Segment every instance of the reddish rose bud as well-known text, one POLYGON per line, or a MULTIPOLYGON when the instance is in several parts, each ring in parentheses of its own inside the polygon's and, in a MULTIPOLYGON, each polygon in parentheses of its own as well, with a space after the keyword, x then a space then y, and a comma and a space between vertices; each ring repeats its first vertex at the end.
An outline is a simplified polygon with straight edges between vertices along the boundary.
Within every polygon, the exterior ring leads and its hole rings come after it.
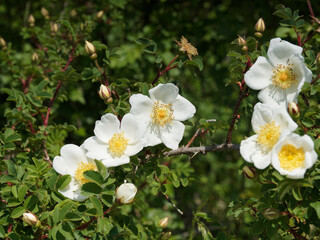
POLYGON ((240 36, 239 35, 237 41, 238 39, 238 45, 241 46, 246 46, 247 44, 246 40, 240 36))
POLYGON ((167 227, 169 218, 167 217, 163 218, 159 221, 159 226, 162 228, 166 228, 167 227))
POLYGON ((298 118, 300 115, 300 110, 298 104, 294 102, 289 102, 288 105, 288 111, 291 116, 295 118, 298 118))

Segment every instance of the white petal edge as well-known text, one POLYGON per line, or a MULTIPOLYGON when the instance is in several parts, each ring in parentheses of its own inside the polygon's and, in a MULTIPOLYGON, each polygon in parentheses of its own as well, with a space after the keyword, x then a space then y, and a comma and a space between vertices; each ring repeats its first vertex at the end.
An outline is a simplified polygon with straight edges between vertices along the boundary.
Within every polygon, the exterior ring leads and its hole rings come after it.
POLYGON ((83 145, 87 152, 86 151, 86 156, 89 158, 100 160, 102 160, 109 156, 108 150, 108 146, 107 144, 100 141, 97 137, 93 136, 85 140, 85 141, 83 144, 83 145))
POLYGON ((61 194, 70 199, 76 201, 82 201, 88 198, 80 194, 81 190, 81 186, 79 184, 75 183, 75 181, 73 178, 70 183, 63 189, 58 191, 61 193, 61 194))
POLYGON ((240 146, 240 153, 244 160, 250 163, 252 163, 251 158, 250 160, 250 155, 255 151, 257 151, 256 146, 256 140, 258 136, 257 134, 254 135, 246 139, 241 141, 240 146))
POLYGON ((100 141, 104 142, 108 142, 112 137, 115 133, 119 133, 120 126, 120 122, 114 114, 108 113, 101 117, 101 120, 97 120, 95 124, 94 132, 95 136, 99 138, 100 141))
POLYGON ((111 157, 107 159, 105 159, 101 161, 104 165, 104 166, 108 168, 110 167, 114 167, 126 164, 130 162, 130 157, 126 155, 123 155, 119 158, 113 158, 111 157))
POLYGON ((279 38, 275 38, 270 41, 270 42, 267 54, 269 60, 273 66, 275 66, 279 64, 285 64, 289 57, 295 54, 301 55, 302 58, 302 48, 296 45, 290 43, 286 41, 279 38))
POLYGON ((147 122, 150 120, 150 115, 153 108, 153 101, 148 97, 144 95, 140 94, 134 94, 130 97, 129 101, 131 105, 130 113, 134 115, 137 119, 138 117, 140 121, 147 122))
POLYGON ((252 119, 251 121, 252 127, 255 133, 258 133, 261 127, 273 120, 272 108, 267 104, 258 103, 254 106, 254 110, 252 115, 252 119))
POLYGON ((120 130, 121 132, 123 131, 125 136, 129 139, 129 144, 131 144, 141 140, 142 136, 142 135, 146 129, 146 124, 142 123, 136 119, 134 115, 130 114, 127 114, 122 118, 120 130))
POLYGON ((252 66, 249 71, 245 74, 244 79, 244 80, 249 87, 250 88, 255 90, 259 90, 264 88, 268 86, 271 82, 271 78, 273 73, 273 67, 268 60, 264 57, 260 56, 252 66))
POLYGON ((180 121, 184 121, 188 119, 193 117, 196 111, 196 109, 194 105, 189 101, 185 98, 180 95, 178 95, 176 99, 172 102, 172 107, 174 111, 173 114, 175 120, 180 121))
POLYGON ((182 140, 185 128, 184 124, 178 121, 172 121, 172 124, 170 124, 170 127, 164 127, 160 128, 160 138, 166 147, 167 147, 173 150, 177 149, 179 146, 180 141, 182 140))
POLYGON ((159 127, 152 124, 153 123, 148 123, 150 124, 147 127, 145 133, 144 131, 142 142, 143 140, 144 144, 145 147, 158 145, 158 144, 162 143, 162 140, 160 138, 160 133, 159 127))
POLYGON ((73 175, 74 171, 77 169, 78 165, 81 161, 86 162, 87 162, 86 156, 82 149, 78 146, 73 144, 67 144, 62 147, 60 151, 61 156, 56 156, 53 161, 53 168, 59 173, 63 175, 64 175, 68 174, 73 175))
POLYGON ((153 88, 149 90, 150 98, 153 100, 161 100, 163 103, 168 104, 175 100, 177 98, 179 91, 178 87, 171 83, 166 83, 168 84, 160 84, 153 88))

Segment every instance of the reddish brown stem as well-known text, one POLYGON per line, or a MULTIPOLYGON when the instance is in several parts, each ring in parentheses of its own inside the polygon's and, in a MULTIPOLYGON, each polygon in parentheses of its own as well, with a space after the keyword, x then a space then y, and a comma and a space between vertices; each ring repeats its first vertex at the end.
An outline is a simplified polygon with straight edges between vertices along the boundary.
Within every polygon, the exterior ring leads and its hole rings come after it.
POLYGON ((312 85, 316 83, 319 78, 320 80, 320 74, 318 75, 312 80, 310 84, 312 85))
POLYGON ((317 32, 314 32, 308 36, 301 44, 301 47, 303 47, 305 43, 309 41, 312 37, 316 35, 317 32))
POLYGON ((54 94, 51 100, 50 101, 47 111, 45 120, 44 121, 44 126, 47 126, 48 124, 48 122, 50 114, 51 108, 55 99, 56 99, 57 95, 62 83, 61 79, 60 81, 59 81, 54 94))
MULTIPOLYGON (((97 219, 97 217, 92 217, 88 222, 81 225, 74 230, 81 230, 87 228, 91 223, 97 219)), ((112 207, 111 207, 103 213, 103 217, 104 216, 111 211, 112 207)))
POLYGON ((163 75, 168 71, 172 69, 177 67, 177 65, 171 66, 171 65, 179 56, 180 55, 176 55, 170 62, 167 66, 163 71, 159 71, 161 70, 159 68, 158 73, 155 79, 153 80, 152 85, 154 85, 162 75, 163 75))
POLYGON ((74 45, 69 55, 69 58, 64 68, 60 70, 62 71, 66 71, 67 68, 72 61, 73 61, 74 57, 74 53, 76 49, 77 45, 79 42, 79 40, 77 40, 74 45))
POLYGON ((229 128, 226 140, 226 144, 230 144, 232 139, 232 135, 234 127, 236 120, 237 119, 239 118, 238 114, 238 110, 242 101, 246 96, 247 98, 248 92, 248 87, 246 87, 243 91, 239 91, 239 94, 238 99, 236 103, 236 105, 234 109, 232 120, 229 128))
POLYGON ((310 0, 307 0, 307 3, 311 16, 315 17, 312 6, 311 7, 311 3, 310 0))
POLYGON ((294 30, 295 32, 297 37, 298 45, 301 46, 301 37, 296 28, 294 26, 294 30))

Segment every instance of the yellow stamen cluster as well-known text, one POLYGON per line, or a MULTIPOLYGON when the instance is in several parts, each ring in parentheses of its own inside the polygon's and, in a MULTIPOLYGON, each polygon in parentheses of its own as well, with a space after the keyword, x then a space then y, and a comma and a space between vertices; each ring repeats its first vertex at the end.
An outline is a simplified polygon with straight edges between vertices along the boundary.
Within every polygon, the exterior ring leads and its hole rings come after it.
POLYGON ((173 118, 174 120, 173 113, 174 111, 171 104, 162 104, 158 101, 156 102, 154 102, 153 109, 150 116, 154 124, 162 126, 162 127, 168 124, 172 123, 173 118))
POLYGON ((86 179, 83 174, 85 171, 92 170, 97 170, 96 165, 93 163, 84 163, 82 162, 78 164, 78 167, 75 172, 75 177, 76 181, 80 183, 82 185, 88 182, 90 182, 90 180, 86 179))
POLYGON ((282 89, 286 89, 290 87, 293 82, 294 84, 297 80, 297 76, 293 71, 293 64, 287 64, 286 66, 281 64, 278 64, 273 70, 272 83, 277 86, 281 87, 282 89))
POLYGON ((280 136, 280 127, 276 125, 274 121, 273 121, 260 127, 260 129, 258 133, 258 136, 257 141, 264 151, 270 151, 273 147, 278 141, 280 136))
POLYGON ((114 157, 121 157, 126 149, 128 144, 129 139, 128 139, 125 137, 123 131, 122 133, 118 133, 113 135, 113 137, 109 140, 108 145, 109 143, 109 150, 114 157))
POLYGON ((281 168, 291 172, 293 170, 304 166, 305 154, 303 148, 299 148, 299 149, 294 146, 290 144, 288 144, 283 146, 278 154, 278 156, 280 163, 281 168))
POLYGON ((180 48, 179 51, 186 52, 189 59, 192 60, 192 56, 198 55, 197 49, 190 43, 188 41, 185 37, 182 36, 181 40, 179 41, 181 42, 176 41, 178 44, 180 48))

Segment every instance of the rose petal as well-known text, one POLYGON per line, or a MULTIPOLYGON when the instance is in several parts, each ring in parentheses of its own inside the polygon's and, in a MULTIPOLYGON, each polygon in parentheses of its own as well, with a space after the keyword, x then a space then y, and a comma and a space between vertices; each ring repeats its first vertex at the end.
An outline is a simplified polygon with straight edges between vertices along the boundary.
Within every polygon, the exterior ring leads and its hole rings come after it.
POLYGON ((100 141, 104 142, 108 142, 115 133, 119 133, 120 126, 120 122, 115 115, 108 113, 101 117, 101 120, 96 121, 94 132, 95 136, 99 138, 100 141))
POLYGON ((258 90, 262 89, 266 87, 271 83, 271 79, 273 72, 273 67, 268 60, 264 57, 260 56, 253 65, 247 73, 245 74, 244 79, 246 83, 251 89, 258 90))
POLYGON ((196 110, 193 104, 189 101, 180 95, 178 95, 176 99, 172 102, 172 107, 174 111, 173 115, 175 120, 182 121, 184 121, 194 116, 196 110))
POLYGON ((160 84, 157 86, 149 90, 150 98, 153 100, 161 100, 163 103, 168 104, 172 102, 177 98, 179 91, 178 87, 171 83, 166 83, 168 84, 160 84))
POLYGON ((160 137, 165 146, 173 150, 178 148, 179 146, 180 141, 182 140, 185 128, 184 124, 178 121, 172 121, 172 125, 171 123, 169 127, 164 127, 160 128, 160 137))

